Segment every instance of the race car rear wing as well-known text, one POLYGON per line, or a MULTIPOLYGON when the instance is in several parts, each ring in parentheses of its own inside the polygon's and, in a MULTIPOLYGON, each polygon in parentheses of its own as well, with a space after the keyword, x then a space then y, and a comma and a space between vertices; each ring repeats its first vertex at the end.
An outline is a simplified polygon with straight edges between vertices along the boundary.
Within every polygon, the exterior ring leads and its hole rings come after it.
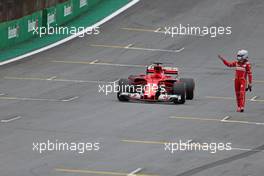
MULTIPOLYGON (((165 75, 166 74, 178 75, 179 71, 177 67, 162 67, 162 69, 165 75)), ((149 73, 154 73, 154 65, 150 65, 151 66, 148 66, 146 71, 147 75, 149 73)))

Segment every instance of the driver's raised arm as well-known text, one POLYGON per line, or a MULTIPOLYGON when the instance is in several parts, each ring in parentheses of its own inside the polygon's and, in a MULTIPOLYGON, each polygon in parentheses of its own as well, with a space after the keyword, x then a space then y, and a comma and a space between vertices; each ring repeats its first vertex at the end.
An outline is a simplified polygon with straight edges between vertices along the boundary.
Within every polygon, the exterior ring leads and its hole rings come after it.
POLYGON ((218 55, 218 57, 221 61, 222 59, 222 61, 226 66, 231 67, 236 67, 236 61, 231 61, 233 62, 228 61, 223 57, 220 55, 218 55))

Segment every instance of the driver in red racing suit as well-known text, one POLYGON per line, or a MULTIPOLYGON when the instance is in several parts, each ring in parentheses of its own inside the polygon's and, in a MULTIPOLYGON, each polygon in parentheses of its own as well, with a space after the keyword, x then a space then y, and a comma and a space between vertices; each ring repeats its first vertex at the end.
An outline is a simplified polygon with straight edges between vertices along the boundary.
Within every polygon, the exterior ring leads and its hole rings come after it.
POLYGON ((237 112, 244 112, 245 102, 246 91, 252 91, 252 74, 251 65, 248 60, 248 51, 244 50, 239 50, 237 54, 237 61, 234 61, 230 62, 225 59, 220 55, 218 55, 219 59, 221 59, 226 66, 231 67, 235 67, 236 72, 235 77, 235 83, 234 81, 235 87, 236 96, 237 106, 237 112), (247 79, 248 77, 248 81, 247 79))

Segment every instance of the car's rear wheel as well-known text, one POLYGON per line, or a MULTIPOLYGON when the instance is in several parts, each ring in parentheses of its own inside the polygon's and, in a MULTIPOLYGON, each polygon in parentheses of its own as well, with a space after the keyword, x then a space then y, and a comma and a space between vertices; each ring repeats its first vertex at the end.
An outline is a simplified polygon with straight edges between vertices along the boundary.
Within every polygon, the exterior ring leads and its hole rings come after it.
POLYGON ((118 91, 117 96, 118 100, 124 102, 129 101, 129 97, 127 95, 123 95, 121 94, 125 92, 126 93, 130 92, 129 91, 129 88, 130 84, 128 79, 120 79, 118 82, 119 88, 118 86, 118 91))
POLYGON ((190 78, 182 78, 181 77, 180 82, 184 82, 186 86, 186 99, 189 100, 193 100, 194 96, 194 94, 195 84, 194 79, 190 78))
POLYGON ((176 104, 184 104, 186 99, 186 92, 185 83, 183 82, 175 82, 173 85, 173 94, 181 96, 180 97, 179 99, 175 99, 174 102, 176 104))

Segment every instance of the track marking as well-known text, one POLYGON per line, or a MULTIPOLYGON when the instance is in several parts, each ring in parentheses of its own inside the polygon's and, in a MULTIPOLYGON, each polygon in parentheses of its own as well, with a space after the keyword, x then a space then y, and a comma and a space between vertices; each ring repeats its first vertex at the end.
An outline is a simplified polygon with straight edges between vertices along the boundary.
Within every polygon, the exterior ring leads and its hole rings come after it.
POLYGON ((0 123, 6 123, 14 121, 22 118, 21 116, 16 116, 12 117, 8 119, 4 119, 0 121, 0 123))
MULTIPOLYGON (((140 32, 144 32, 159 33, 167 35, 165 34, 169 33, 165 30, 164 30, 160 27, 156 29, 152 29, 136 28, 120 28, 123 30, 131 31, 140 32)), ((206 35, 203 34, 198 35, 194 34, 190 34, 187 36, 193 36, 202 37, 206 35)), ((185 36, 187 35, 178 34, 178 36, 185 36)))
POLYGON ((41 101, 56 102, 62 102, 61 100, 55 99, 49 99, 35 98, 21 97, 14 97, 2 96, 4 97, 0 97, 0 100, 14 100, 29 101, 41 101))
POLYGON ((123 30, 131 31, 140 32, 144 32, 159 33, 165 33, 165 31, 161 31, 161 28, 160 27, 156 29, 152 29, 138 28, 120 28, 123 30))
POLYGON ((255 96, 251 98, 250 101, 255 101, 258 97, 259 96, 255 96))
POLYGON ((121 142, 128 143, 134 143, 149 144, 160 144, 158 145, 168 143, 170 142, 162 141, 152 141, 138 140, 121 140, 121 142))
POLYGON ((258 152, 262 152, 263 150, 247 149, 248 148, 237 148, 231 147, 232 150, 247 151, 251 151, 258 152))
POLYGON ((75 97, 71 97, 64 99, 60 100, 64 102, 69 102, 75 100, 79 98, 78 96, 73 96, 75 97))
POLYGON ((91 65, 96 63, 100 60, 95 59, 97 60, 95 60, 89 63, 91 64, 91 65))
POLYGON ((127 49, 128 49, 134 45, 132 44, 130 44, 125 47, 127 49))
MULTIPOLYGON (((122 140, 120 141, 130 143, 141 144, 145 144, 150 145, 154 144, 163 145, 167 143, 175 143, 173 142, 168 142, 152 141, 136 140, 122 140)), ((264 150, 259 150, 244 148, 231 147, 231 150, 235 150, 248 151, 261 151, 261 152, 264 150)), ((202 145, 200 146, 205 146, 201 143, 192 142, 194 141, 192 140, 189 141, 185 143, 181 143, 188 146, 192 146, 198 144, 202 145)))
POLYGON ((161 28, 158 28, 153 32, 157 33, 161 32, 161 30, 160 32, 161 28))
POLYGON ((252 82, 257 83, 264 83, 264 81, 259 80, 255 80, 252 82))
POLYGON ((177 52, 180 52, 184 50, 186 48, 183 47, 179 49, 178 48, 177 52))
POLYGON ((92 65, 97 64, 98 61, 99 60, 89 61, 73 61, 59 60, 54 60, 50 62, 57 63, 72 64, 77 64, 92 65), (97 61, 97 62, 93 62, 96 61, 97 61))
POLYGON ((53 80, 57 78, 57 76, 53 76, 47 79, 48 80, 53 80))
POLYGON ((217 99, 230 100, 235 100, 235 98, 233 97, 229 97, 215 96, 206 96, 206 98, 213 99, 217 99))
POLYGON ((131 67, 144 68, 147 66, 145 65, 138 65, 124 64, 120 64, 106 63, 97 63, 96 65, 111 66, 126 67, 131 67))
POLYGON ((119 81, 121 79, 118 79, 109 83, 113 83, 113 84, 119 81))
POLYGON ((189 144, 195 141, 191 140, 193 139, 189 140, 185 143, 188 144, 189 144))
POLYGON ((38 98, 22 97, 16 97, 4 96, 0 96, 0 100, 12 100, 27 101, 41 101, 56 102, 69 102, 75 100, 79 98, 78 96, 71 97, 64 99, 52 99, 38 98))
POLYGON ((145 65, 137 65, 123 64, 119 64, 109 63, 99 62, 97 59, 97 62, 91 64, 91 62, 83 61, 68 61, 62 60, 58 61, 60 60, 55 60, 51 62, 57 63, 72 64, 78 64, 91 65, 95 65, 110 66, 125 67, 135 67, 142 68, 147 66, 145 65))
POLYGON ((103 83, 108 83, 110 82, 102 81, 94 81, 82 80, 78 80, 62 79, 52 79, 46 78, 48 79, 43 78, 31 77, 4 77, 4 79, 11 80, 27 80, 42 81, 60 82, 66 82, 81 83, 94 83, 98 84, 103 83))
POLYGON ((247 124, 250 125, 257 125, 264 126, 264 123, 260 122, 243 121, 235 120, 227 120, 230 119, 230 116, 227 116, 220 120, 218 119, 205 118, 193 117, 184 117, 172 116, 168 118, 173 119, 188 120, 204 121, 213 121, 215 122, 230 123, 247 124))
POLYGON ((254 122, 248 121, 244 121, 230 120, 226 120, 223 122, 228 123, 238 123, 242 124, 257 125, 264 126, 264 123, 260 122, 254 122))
POLYGON ((95 81, 81 80, 77 80, 63 79, 55 79, 57 80, 52 80, 50 81, 57 82, 66 82, 81 83, 97 83, 95 84, 104 83, 109 83, 105 81, 95 81))
POLYGON ((144 32, 154 32, 157 30, 150 29, 136 28, 120 28, 123 30, 133 31, 144 32))
POLYGON ((140 172, 144 169, 141 168, 137 168, 137 169, 126 175, 129 176, 135 176, 139 174, 136 174, 140 172))
MULTIPOLYGON (((164 141, 155 141, 141 140, 121 140, 121 142, 128 143, 133 143, 148 144, 155 144, 162 145, 168 143, 172 143, 174 142, 164 141)), ((193 142, 193 140, 189 140, 185 143, 183 144, 188 145, 192 142, 193 142)))
POLYGON ((92 44, 89 46, 96 47, 109 48, 122 49, 133 50, 148 51, 166 52, 175 53, 181 52, 181 51, 185 49, 183 48, 182 48, 174 50, 158 49, 149 48, 137 47, 131 47, 127 48, 127 46, 113 45, 104 45, 92 44))
POLYGON ((94 44, 89 45, 93 47, 98 47, 111 48, 122 49, 126 49, 126 46, 114 45, 102 45, 94 44))
MULTIPOLYGON (((60 172, 69 173, 82 174, 86 174, 103 175, 120 176, 128 176, 129 173, 119 172, 114 172, 102 171, 88 170, 72 169, 55 168, 55 171, 60 172)), ((137 176, 158 176, 160 175, 150 174, 137 174, 137 176)))
POLYGON ((53 80, 49 78, 45 78, 33 77, 17 77, 7 76, 5 77, 4 78, 4 79, 9 80, 33 80, 48 81, 53 81, 54 79, 53 80))
POLYGON ((0 62, 0 66, 14 62, 25 58, 36 54, 47 50, 55 47, 62 44, 67 42, 81 35, 85 34, 85 31, 86 33, 88 29, 93 29, 102 25, 128 9, 138 3, 141 0, 132 0, 132 1, 128 3, 119 9, 114 12, 93 25, 88 27, 74 35, 72 35, 66 38, 52 44, 47 46, 25 54, 8 60, 6 61, 0 62))
POLYGON ((194 117, 190 117, 184 116, 186 117, 180 116, 170 116, 169 119, 177 119, 186 120, 190 120, 205 121, 212 121, 221 122, 221 120, 217 119, 208 118, 194 117))
POLYGON ((232 117, 229 116, 226 116, 220 121, 224 122, 232 117))
MULTIPOLYGON (((235 98, 233 97, 228 97, 214 96, 206 96, 206 98, 211 99, 215 99, 230 100, 235 100, 235 98)), ((256 99, 252 101, 251 99, 247 99, 247 101, 254 102, 264 103, 264 100, 256 100, 256 99)))
POLYGON ((264 67, 264 64, 255 64, 255 66, 260 67, 264 67))

